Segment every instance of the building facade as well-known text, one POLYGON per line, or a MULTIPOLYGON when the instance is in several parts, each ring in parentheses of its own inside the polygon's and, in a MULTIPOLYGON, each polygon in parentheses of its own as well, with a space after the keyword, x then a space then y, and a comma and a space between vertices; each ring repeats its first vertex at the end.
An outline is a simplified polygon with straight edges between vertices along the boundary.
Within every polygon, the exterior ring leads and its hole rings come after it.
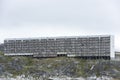
POLYGON ((107 35, 102 35, 98 36, 80 36, 74 37, 76 36, 70 37, 51 37, 43 38, 39 38, 33 39, 35 38, 21 39, 8 39, 4 40, 4 51, 5 55, 12 55, 10 56, 17 55, 32 55, 34 57, 52 57, 63 56, 72 57, 89 58, 102 58, 107 59, 114 58, 114 53, 113 36, 107 35))
POLYGON ((0 52, 4 52, 4 44, 2 44, 4 43, 0 44, 0 52))

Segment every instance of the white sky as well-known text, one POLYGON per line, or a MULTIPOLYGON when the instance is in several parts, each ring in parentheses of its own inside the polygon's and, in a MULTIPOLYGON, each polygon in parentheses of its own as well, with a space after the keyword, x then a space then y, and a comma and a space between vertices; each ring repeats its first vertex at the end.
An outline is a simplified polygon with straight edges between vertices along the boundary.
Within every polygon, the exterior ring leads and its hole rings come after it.
POLYGON ((2 41, 6 38, 20 38, 37 37, 41 37, 60 36, 67 36, 96 35, 108 34, 116 36, 115 37, 115 48, 118 50, 120 50, 120 36, 119 38, 120 30, 120 0, 0 0, 0 42, 4 42, 2 41))

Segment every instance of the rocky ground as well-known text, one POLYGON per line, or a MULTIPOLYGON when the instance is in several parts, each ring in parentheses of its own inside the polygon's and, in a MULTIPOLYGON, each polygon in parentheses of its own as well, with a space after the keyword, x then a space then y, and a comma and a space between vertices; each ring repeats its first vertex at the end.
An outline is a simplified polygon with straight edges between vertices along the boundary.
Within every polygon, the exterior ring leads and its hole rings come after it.
MULTIPOLYGON (((116 61, 102 60, 84 60, 77 58, 68 58, 64 57, 50 58, 38 58, 40 59, 30 57, 20 56, 14 56, 10 57, 8 56, 4 56, 1 52, 0 54, 0 76, 14 77, 24 75, 24 77, 28 77, 31 76, 36 79, 37 77, 40 80, 47 80, 49 78, 55 79, 57 76, 57 78, 62 77, 77 78, 81 77, 86 79, 89 78, 88 80, 92 77, 92 79, 91 80, 94 78, 97 78, 105 76, 110 78, 107 80, 120 80, 120 61, 116 61)), ((75 79, 78 80, 80 79, 75 79)))

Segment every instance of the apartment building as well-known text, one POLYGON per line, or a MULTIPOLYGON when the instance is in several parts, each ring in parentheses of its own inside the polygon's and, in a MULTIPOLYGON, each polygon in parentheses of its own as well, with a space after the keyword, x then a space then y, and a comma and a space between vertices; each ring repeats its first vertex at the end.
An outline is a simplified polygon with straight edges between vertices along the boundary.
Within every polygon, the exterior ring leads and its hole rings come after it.
POLYGON ((86 59, 88 58, 92 58, 99 59, 97 58, 109 59, 114 58, 114 49, 113 36, 109 35, 99 35, 95 36, 71 36, 65 37, 53 37, 35 38, 21 38, 23 39, 18 38, 12 39, 8 39, 4 40, 4 54, 9 56, 22 55, 30 55, 34 57, 56 57, 60 56, 73 57, 77 57, 86 59))

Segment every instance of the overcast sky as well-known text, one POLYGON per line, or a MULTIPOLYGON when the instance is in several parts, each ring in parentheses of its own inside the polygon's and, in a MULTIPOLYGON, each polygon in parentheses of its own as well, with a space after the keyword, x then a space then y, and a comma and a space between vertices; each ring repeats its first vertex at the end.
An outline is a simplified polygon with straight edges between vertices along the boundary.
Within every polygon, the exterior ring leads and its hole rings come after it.
POLYGON ((69 36, 96 35, 104 35, 108 34, 116 36, 115 37, 115 48, 118 50, 120 50, 120 36, 119 38, 120 30, 120 0, 0 0, 0 42, 4 42, 2 41, 6 38, 20 38, 37 37, 41 37, 60 36, 69 36))

